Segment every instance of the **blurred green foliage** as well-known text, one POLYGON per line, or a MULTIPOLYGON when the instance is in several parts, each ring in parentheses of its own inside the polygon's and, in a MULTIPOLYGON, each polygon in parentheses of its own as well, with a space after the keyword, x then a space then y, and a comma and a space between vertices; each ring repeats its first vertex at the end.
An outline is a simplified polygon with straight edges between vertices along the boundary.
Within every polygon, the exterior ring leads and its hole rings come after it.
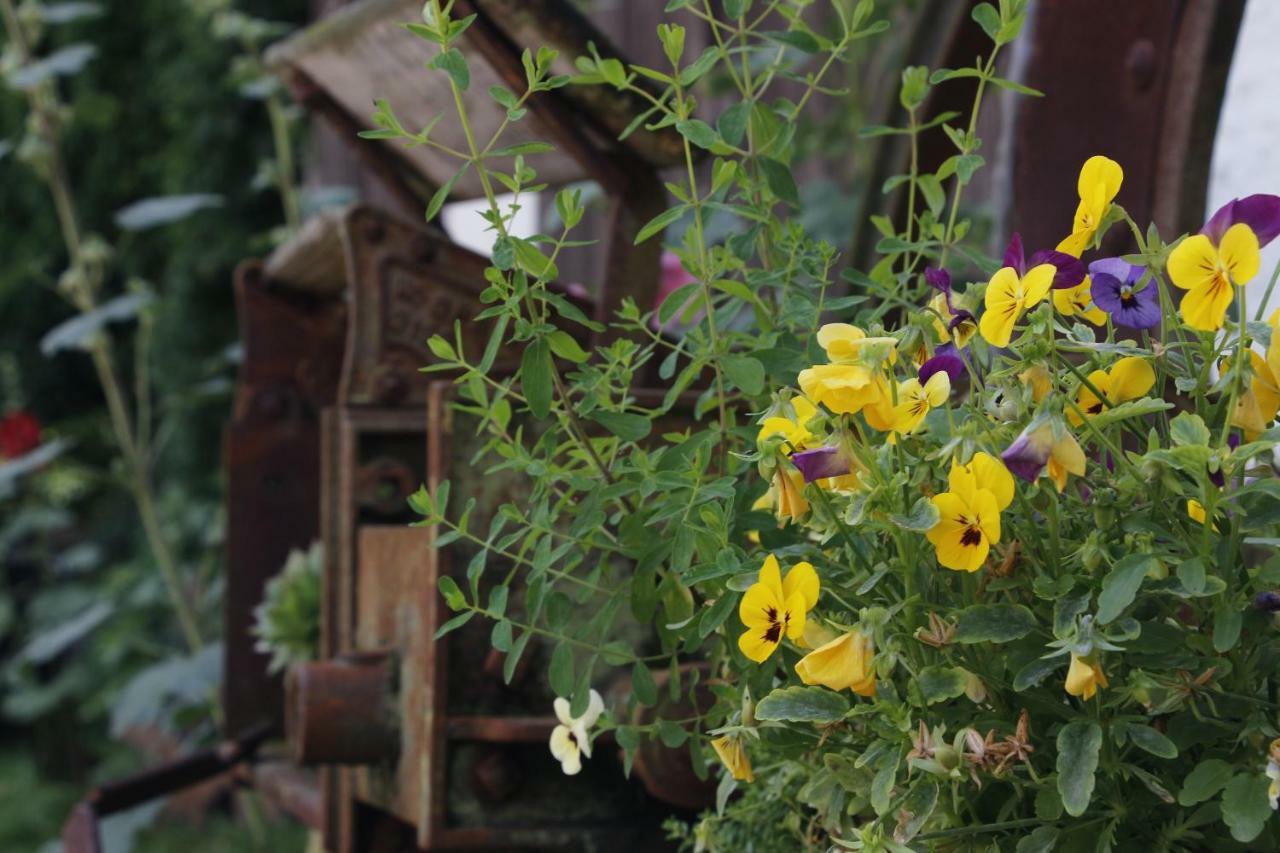
MULTIPOLYGON (((119 738, 130 727, 148 727, 152 741, 171 738, 177 750, 213 736, 211 724, 183 708, 208 698, 218 679, 216 646, 193 658, 173 657, 182 645, 131 504, 116 479, 115 454, 98 384, 87 357, 73 350, 42 356, 40 339, 74 312, 53 289, 67 262, 46 186, 12 152, 0 157, 0 326, 19 399, 0 400, 0 408, 21 403, 44 423, 45 435, 67 440, 70 448, 0 504, 0 790, 7 803, 20 791, 23 808, 0 808, 0 850, 36 850, 56 836, 69 808, 90 784, 125 774, 169 755, 138 753, 119 738), (152 685, 168 672, 165 686, 147 695, 147 671, 152 685)), ((37 50, 41 54, 78 41, 92 44, 98 52, 83 70, 60 83, 70 107, 65 136, 65 157, 85 232, 102 234, 118 249, 102 298, 122 293, 130 279, 147 280, 156 294, 151 366, 161 428, 155 472, 162 521, 215 636, 221 592, 221 434, 228 410, 237 338, 231 280, 236 263, 269 250, 269 233, 282 221, 278 196, 253 180, 273 148, 261 102, 244 97, 230 73, 236 47, 211 35, 209 22, 179 0, 101 2, 102 14, 51 27, 37 50), (118 230, 115 212, 144 197, 218 192, 223 204, 174 224, 137 232, 118 230)), ((143 835, 136 849, 148 851, 247 850, 242 827, 221 818, 197 829, 164 826, 143 835)), ((0 150, 21 142, 28 108, 21 93, 0 88, 0 150)), ((307 0, 241 0, 238 10, 294 26, 305 20, 307 0)), ((261 850, 301 849, 298 830, 268 827, 261 850)), ((120 364, 131 364, 131 326, 116 336, 120 364)))

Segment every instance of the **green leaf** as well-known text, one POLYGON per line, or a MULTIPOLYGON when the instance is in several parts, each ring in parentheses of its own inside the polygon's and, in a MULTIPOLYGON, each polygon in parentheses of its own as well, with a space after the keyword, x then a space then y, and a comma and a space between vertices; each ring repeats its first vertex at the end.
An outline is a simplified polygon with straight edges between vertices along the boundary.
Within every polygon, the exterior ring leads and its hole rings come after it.
POLYGON ((588 360, 589 356, 572 336, 562 330, 558 330, 548 335, 548 342, 551 350, 555 355, 575 363, 582 363, 588 360))
POLYGON ((801 52, 810 54, 818 52, 820 45, 815 37, 811 34, 802 30, 790 30, 786 31, 759 31, 759 35, 767 39, 795 48, 801 52))
POLYGON ((1249 773, 1241 773, 1231 780, 1222 794, 1222 819, 1230 829, 1232 837, 1242 843, 1250 842, 1259 835, 1272 814, 1268 795, 1269 781, 1265 776, 1249 773))
POLYGON ((687 211, 688 205, 681 205, 667 210, 656 216, 640 229, 634 241, 636 245, 644 242, 656 234, 662 231, 669 225, 679 219, 687 211))
POLYGON ((1202 558, 1195 557, 1181 562, 1176 570, 1177 578, 1187 592, 1196 595, 1204 591, 1206 579, 1205 567, 1202 558))
POLYGON ((513 247, 516 264, 527 273, 537 279, 555 279, 558 275, 558 270, 548 257, 532 241, 511 237, 511 242, 513 247))
POLYGON ((882 816, 888 812, 892 801, 892 792, 900 760, 900 753, 894 753, 891 760, 885 761, 878 769, 872 781, 870 791, 870 801, 873 809, 877 815, 882 816))
POLYGON ((455 611, 461 610, 467 606, 466 597, 451 576, 441 575, 438 580, 438 588, 448 606, 455 611))
POLYGON ((552 655, 549 667, 549 683, 554 693, 560 697, 570 697, 574 688, 574 664, 572 648, 568 643, 562 641, 556 645, 552 655))
POLYGON ((533 154, 548 153, 556 150, 553 145, 543 142, 529 141, 490 151, 485 157, 498 157, 533 154))
POLYGON ((436 190, 429 202, 425 214, 425 218, 428 223, 433 220, 448 199, 456 183, 467 170, 470 165, 465 165, 457 172, 443 185, 436 190))
POLYGON ((1221 759, 1211 758, 1200 762, 1185 779, 1177 800, 1184 808, 1210 800, 1231 781, 1234 770, 1233 765, 1221 759))
POLYGON ((754 357, 742 355, 726 355, 719 361, 726 376, 733 385, 750 395, 760 394, 764 387, 765 373, 763 364, 754 357))
POLYGON ((468 89, 470 82, 470 71, 465 57, 458 48, 450 48, 438 54, 428 63, 428 67, 441 70, 448 74, 455 86, 460 90, 464 91, 468 89))
POLYGON ((682 70, 679 75, 680 83, 686 87, 691 85, 708 72, 715 64, 721 56, 721 49, 717 46, 713 45, 704 49, 697 59, 682 70))
POLYGON ((651 432, 651 423, 648 418, 636 414, 616 412, 596 411, 587 417, 609 430, 613 434, 626 441, 638 441, 646 437, 651 432))
POLYGON ((1067 813, 1075 818, 1081 816, 1088 807, 1095 785, 1095 772, 1097 768, 1102 740, 1102 730, 1096 722, 1091 720, 1075 720, 1062 727, 1057 737, 1058 753, 1056 767, 1058 775, 1057 786, 1067 813))
POLYGON ((438 640, 470 621, 475 614, 475 611, 466 611, 455 616, 447 621, 437 629, 433 636, 433 640, 438 640))
POLYGON ((1134 745, 1155 756, 1168 759, 1176 758, 1178 754, 1178 748, 1168 737, 1149 726, 1133 723, 1127 723, 1124 729, 1134 745))
POLYGON ((722 594, 713 605, 705 610, 698 623, 698 634, 700 638, 705 638, 718 629, 727 619, 734 609, 737 599, 734 595, 722 594))
POLYGON ((820 724, 829 724, 841 720, 849 709, 849 702, 842 695, 821 687, 804 687, 794 686, 774 690, 758 702, 755 714, 758 719, 770 721, 809 722, 820 724))
POLYGON ((1015 853, 1053 853, 1057 846, 1057 841, 1060 831, 1056 826, 1038 826, 1034 831, 1020 839, 1015 849, 1015 853))
POLYGON ((1172 419, 1169 424, 1169 437, 1174 446, 1194 445, 1208 446, 1211 436, 1210 431, 1200 416, 1187 412, 1182 412, 1172 419))
POLYGON ((30 62, 14 69, 8 73, 8 85, 15 89, 31 91, 44 82, 60 76, 69 76, 78 72, 97 55, 97 48, 92 45, 84 43, 76 43, 60 48, 39 60, 30 62))
POLYGON ((1165 411, 1174 407, 1172 403, 1150 397, 1118 404, 1112 408, 1105 409, 1098 414, 1091 417, 1091 422, 1099 428, 1133 417, 1140 417, 1165 411))
POLYGON ((903 843, 907 843, 917 835, 935 810, 939 796, 939 785, 934 781, 924 778, 915 785, 904 800, 897 815, 899 822, 895 837, 900 837, 903 843))
POLYGON ((657 703, 658 691, 652 673, 646 664, 641 661, 636 661, 633 667, 632 676, 632 690, 637 702, 643 705, 652 707, 657 703))
POLYGON ((983 2, 973 8, 971 15, 974 21, 978 23, 986 34, 997 44, 1001 43, 998 38, 1001 25, 999 12, 989 3, 983 2))
POLYGON ((551 359, 549 347, 546 338, 539 338, 529 343, 524 351, 520 376, 523 393, 531 412, 538 418, 546 418, 550 412, 553 389, 552 372, 554 368, 551 359))
POLYGON ((930 499, 922 497, 916 501, 908 515, 890 514, 888 519, 903 529, 919 532, 925 532, 936 525, 940 517, 939 511, 930 499))
POLYGON ((117 211, 114 218, 116 225, 124 230, 137 231, 168 224, 182 220, 201 210, 221 207, 223 203, 223 196, 214 194, 203 193, 197 194, 163 196, 144 199, 133 203, 117 211))
POLYGON ((511 684, 518 663, 533 634, 526 630, 517 640, 505 659, 503 667, 503 679, 505 684, 511 684))
POLYGON ((720 136, 726 143, 732 146, 738 146, 743 140, 750 112, 750 104, 746 102, 738 102, 724 110, 717 121, 717 129, 720 136))
POLYGON ((958 617, 955 638, 955 642, 969 644, 983 642, 1007 642, 1021 638, 1036 628, 1036 620, 1031 611, 1023 605, 1000 604, 973 605, 961 611, 958 617))
POLYGON ((1129 554, 1117 561, 1103 581, 1101 591, 1098 597, 1097 622, 1106 625, 1120 615, 1133 601, 1146 574, 1158 565, 1156 558, 1149 554, 1129 554))
POLYGON ((914 679, 926 706, 958 697, 964 693, 967 680, 964 672, 956 668, 940 666, 929 666, 920 670, 914 679))
POLYGON ((704 121, 697 119, 690 119, 677 122, 676 127, 678 132, 696 146, 706 149, 711 149, 721 142, 719 136, 711 126, 704 121))
POLYGON ((1240 636, 1243 619, 1243 615, 1238 607, 1234 606, 1229 602, 1222 602, 1215 608, 1213 630, 1213 648, 1220 653, 1226 652, 1235 646, 1240 636))
POLYGON ((1065 659, 1059 657, 1053 658, 1038 658, 1034 659, 1022 667, 1014 677, 1013 685, 1014 691, 1021 692, 1038 684, 1060 667, 1065 659))
POLYGON ((512 623, 504 619, 494 623, 490 640, 492 647, 497 650, 504 653, 510 651, 513 644, 513 632, 512 623))
POLYGON ((799 195, 796 183, 789 167, 779 161, 769 157, 760 157, 758 162, 771 192, 778 198, 792 207, 799 207, 799 195))

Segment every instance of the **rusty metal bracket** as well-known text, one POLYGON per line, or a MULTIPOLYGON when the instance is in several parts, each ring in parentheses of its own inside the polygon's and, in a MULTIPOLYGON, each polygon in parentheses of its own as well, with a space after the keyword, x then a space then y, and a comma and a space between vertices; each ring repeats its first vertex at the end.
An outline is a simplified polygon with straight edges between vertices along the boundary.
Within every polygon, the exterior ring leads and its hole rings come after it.
POLYGON ((121 812, 234 769, 238 765, 251 759, 271 734, 273 728, 264 724, 219 745, 149 769, 137 774, 96 788, 75 807, 64 826, 62 840, 66 853, 102 853, 99 826, 100 819, 121 812))

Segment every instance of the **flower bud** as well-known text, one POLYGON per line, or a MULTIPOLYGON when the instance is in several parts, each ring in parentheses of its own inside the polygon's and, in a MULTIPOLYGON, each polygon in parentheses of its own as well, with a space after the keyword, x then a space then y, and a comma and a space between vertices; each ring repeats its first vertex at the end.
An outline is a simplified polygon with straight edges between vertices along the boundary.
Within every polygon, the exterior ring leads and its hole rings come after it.
POLYGON ((945 769, 949 771, 953 770, 959 765, 961 756, 958 751, 951 746, 944 743, 937 746, 934 751, 934 759, 945 769))

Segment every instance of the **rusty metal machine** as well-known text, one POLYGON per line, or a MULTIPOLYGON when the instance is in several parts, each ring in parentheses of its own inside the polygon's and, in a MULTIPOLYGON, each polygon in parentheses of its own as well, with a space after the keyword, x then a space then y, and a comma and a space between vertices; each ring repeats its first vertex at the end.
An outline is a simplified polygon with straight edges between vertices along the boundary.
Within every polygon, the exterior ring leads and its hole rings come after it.
MULTIPOLYGON (((64 837, 69 853, 98 852, 97 819, 213 774, 228 773, 318 830, 332 853, 473 849, 661 849, 656 817, 667 809, 622 775, 605 748, 572 783, 561 780, 546 751, 551 700, 538 678, 516 669, 508 683, 479 623, 432 642, 443 613, 435 579, 466 564, 465 543, 435 551, 431 528, 412 527, 406 498, 421 482, 466 484, 484 514, 518 493, 518 484, 468 470, 479 438, 449 404, 452 386, 416 369, 430 360, 425 341, 460 324, 469 343, 487 340, 487 329, 474 322, 486 261, 419 220, 425 198, 453 172, 427 149, 358 141, 376 97, 387 97, 401 114, 424 122, 446 105, 421 68, 427 48, 397 26, 419 15, 420 0, 362 0, 276 48, 269 59, 301 104, 342 135, 392 213, 365 205, 319 216, 264 261, 247 261, 235 275, 244 357, 225 449, 228 519, 224 700, 226 744, 95 791, 71 814, 64 837), (326 549, 322 659, 272 678, 249 633, 254 606, 289 552, 319 539, 326 549)), ((1061 226, 1031 205, 1064 210, 1072 188, 1061 182, 1095 149, 1126 159, 1126 180, 1141 189, 1133 215, 1176 226, 1203 192, 1213 126, 1242 4, 1236 0, 1134 2, 1120 11, 1104 0, 1042 1, 1033 15, 1024 79, 1054 96, 1010 116, 1013 168, 1005 195, 1031 245, 1051 245, 1061 226), (1097 112, 1139 112, 1142 121, 1099 121, 1076 133, 1086 115, 1052 111, 1110 79, 1129 79, 1128 89, 1108 88, 1097 112), (1090 33, 1088 51, 1058 36, 1070 19, 1087 20, 1082 5, 1124 18, 1122 24, 1090 33), (1018 166, 1034 148, 1039 166, 1031 172, 1018 166)), ((628 296, 649 305, 659 276, 658 242, 634 247, 633 234, 665 205, 657 172, 681 153, 678 140, 643 131, 616 142, 640 107, 595 87, 569 87, 531 100, 528 137, 551 140, 559 149, 536 164, 551 183, 593 179, 608 199, 599 292, 574 297, 586 312, 605 319, 628 296)), ((523 47, 556 46, 566 70, 591 41, 606 55, 618 54, 566 0, 457 0, 458 14, 477 13, 466 39, 480 124, 490 84, 521 88, 523 47)), ((927 45, 912 45, 917 62, 968 65, 982 33, 949 3, 937 0, 947 22, 927 45)), ((706 793, 679 762, 649 756, 646 786, 682 807, 695 807, 706 793)), ((892 149, 880 152, 885 173, 901 165, 892 149)), ((539 672, 536 643, 520 666, 539 672)), ((464 180, 454 190, 460 198, 479 191, 464 180)), ((926 162, 947 152, 923 150, 926 162)))

